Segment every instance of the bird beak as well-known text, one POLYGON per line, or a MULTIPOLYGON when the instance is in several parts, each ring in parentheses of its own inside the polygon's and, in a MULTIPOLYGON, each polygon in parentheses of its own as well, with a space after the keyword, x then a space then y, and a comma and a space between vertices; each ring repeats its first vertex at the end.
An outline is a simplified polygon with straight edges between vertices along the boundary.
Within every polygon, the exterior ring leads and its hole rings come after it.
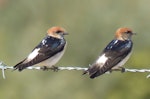
POLYGON ((70 35, 66 32, 64 32, 64 35, 70 35))
POLYGON ((137 33, 132 33, 132 35, 137 35, 137 33))

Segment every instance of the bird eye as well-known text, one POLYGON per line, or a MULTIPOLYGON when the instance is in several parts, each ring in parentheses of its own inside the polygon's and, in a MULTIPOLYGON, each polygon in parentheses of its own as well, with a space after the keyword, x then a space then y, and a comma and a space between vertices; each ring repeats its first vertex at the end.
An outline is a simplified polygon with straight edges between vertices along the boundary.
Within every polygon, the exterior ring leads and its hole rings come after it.
POLYGON ((126 31, 127 34, 130 34, 132 32, 130 31, 126 31))
POLYGON ((56 31, 57 34, 61 33, 63 31, 56 31))

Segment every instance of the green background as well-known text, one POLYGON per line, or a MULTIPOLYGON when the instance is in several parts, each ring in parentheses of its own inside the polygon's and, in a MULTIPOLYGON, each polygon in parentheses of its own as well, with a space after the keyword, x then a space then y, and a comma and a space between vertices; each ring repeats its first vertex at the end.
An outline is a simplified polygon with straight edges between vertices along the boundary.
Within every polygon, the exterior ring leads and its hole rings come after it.
MULTIPOLYGON (((66 52, 63 57, 56 66, 77 66, 88 67, 88 65, 93 63, 105 46, 114 38, 114 34, 116 30, 121 27, 128 27, 133 29, 133 32, 137 32, 137 35, 133 37, 134 47, 132 56, 129 60, 125 65, 125 67, 130 68, 137 68, 141 69, 150 67, 150 9, 149 0, 0 0, 0 60, 10 66, 13 66, 20 61, 25 58, 38 43, 42 40, 46 33, 47 29, 53 26, 61 26, 65 28, 70 34, 66 37, 68 44, 66 52)), ((93 80, 90 79, 88 75, 82 76, 82 71, 61 71, 57 72, 47 71, 25 70, 21 72, 9 70, 5 70, 6 77, 5 81, 0 73, 0 99, 150 99, 150 79, 146 79, 147 73, 126 73, 114 72, 108 75, 106 74, 99 77, 93 80)))

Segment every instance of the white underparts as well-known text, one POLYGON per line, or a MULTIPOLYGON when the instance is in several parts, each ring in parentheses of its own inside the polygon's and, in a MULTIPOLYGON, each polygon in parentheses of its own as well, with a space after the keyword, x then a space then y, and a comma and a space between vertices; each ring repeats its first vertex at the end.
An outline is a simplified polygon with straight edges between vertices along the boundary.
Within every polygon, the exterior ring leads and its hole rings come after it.
POLYGON ((132 52, 130 52, 124 59, 111 69, 116 69, 123 66, 128 60, 130 57, 132 52))
POLYGON ((37 64, 35 65, 38 66, 45 66, 50 67, 56 64, 60 59, 63 55, 64 53, 64 51, 62 51, 60 52, 48 59, 37 64))

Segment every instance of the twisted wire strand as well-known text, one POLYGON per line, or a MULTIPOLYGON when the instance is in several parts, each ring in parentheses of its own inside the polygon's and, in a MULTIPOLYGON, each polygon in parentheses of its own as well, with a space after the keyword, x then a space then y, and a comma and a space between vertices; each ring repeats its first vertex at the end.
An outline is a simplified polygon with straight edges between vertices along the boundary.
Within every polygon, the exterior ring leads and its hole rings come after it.
MULTIPOLYGON (((60 68, 60 65, 57 69, 58 71, 63 70, 71 70, 84 71, 88 69, 89 68, 78 66, 71 66, 65 67, 67 66, 61 66, 60 68)), ((13 66, 8 66, 2 62, 0 62, 0 68, 2 71, 2 75, 4 79, 6 78, 5 74, 5 70, 10 69, 10 70, 14 70, 13 66)), ((131 69, 125 68, 125 72, 133 72, 133 73, 137 72, 141 73, 150 72, 150 69, 131 69)), ((34 66, 32 67, 28 67, 25 69, 32 70, 43 70, 43 68, 34 66)), ((54 70, 51 68, 47 68, 47 70, 54 70)), ((120 70, 111 70, 114 71, 122 71, 120 70)), ((146 77, 149 78, 150 78, 150 74, 146 77)), ((110 72, 105 72, 108 73, 110 72)))

